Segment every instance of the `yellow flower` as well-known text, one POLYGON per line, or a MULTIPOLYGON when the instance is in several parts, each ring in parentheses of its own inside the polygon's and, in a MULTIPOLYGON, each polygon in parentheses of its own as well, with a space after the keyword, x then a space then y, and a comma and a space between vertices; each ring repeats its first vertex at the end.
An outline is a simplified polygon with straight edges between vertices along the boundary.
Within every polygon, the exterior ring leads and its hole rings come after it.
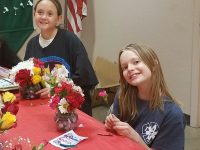
POLYGON ((3 93, 3 101, 6 102, 12 102, 16 100, 16 96, 12 93, 8 92, 4 92, 6 93, 3 93))
POLYGON ((34 75, 38 75, 41 74, 41 68, 37 67, 34 67, 33 70, 34 75))
POLYGON ((50 74, 50 70, 49 65, 46 69, 45 67, 45 73, 50 74))
POLYGON ((39 83, 40 81, 41 83, 42 77, 39 75, 34 75, 32 78, 32 83, 35 85, 39 83))
POLYGON ((6 114, 4 114, 0 121, 0 130, 5 130, 10 128, 15 124, 16 120, 16 116, 10 113, 11 112, 6 112, 6 114))

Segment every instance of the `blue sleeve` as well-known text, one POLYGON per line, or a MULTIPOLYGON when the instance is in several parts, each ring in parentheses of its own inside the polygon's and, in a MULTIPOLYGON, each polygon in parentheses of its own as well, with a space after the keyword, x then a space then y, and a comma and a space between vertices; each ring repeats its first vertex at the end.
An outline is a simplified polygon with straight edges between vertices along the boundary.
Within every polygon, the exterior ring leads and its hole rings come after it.
POLYGON ((150 147, 157 150, 184 150, 184 138, 185 120, 184 115, 181 110, 180 108, 175 106, 170 111, 169 109, 168 113, 163 121, 162 125, 159 130, 159 132, 154 141, 150 147))

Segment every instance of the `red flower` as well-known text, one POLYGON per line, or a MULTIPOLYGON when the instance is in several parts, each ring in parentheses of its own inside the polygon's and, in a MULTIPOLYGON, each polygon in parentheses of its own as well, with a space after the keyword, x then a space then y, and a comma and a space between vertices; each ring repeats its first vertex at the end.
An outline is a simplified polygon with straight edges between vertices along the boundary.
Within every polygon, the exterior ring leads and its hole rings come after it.
POLYGON ((20 71, 16 74, 15 78, 15 82, 19 83, 20 86, 25 86, 31 84, 31 77, 30 73, 31 75, 30 70, 24 69, 20 69, 22 70, 18 70, 20 71))
POLYGON ((60 101, 60 97, 57 95, 56 95, 51 99, 51 103, 48 105, 53 109, 55 109, 60 101))
POLYGON ((36 67, 43 68, 44 64, 43 62, 38 59, 34 58, 33 57, 34 66, 36 67))
POLYGON ((62 87, 64 87, 67 91, 71 91, 72 89, 72 85, 65 82, 63 82, 61 83, 62 87))
POLYGON ((70 92, 67 96, 66 98, 68 102, 69 102, 71 106, 75 108, 79 108, 83 102, 84 100, 84 99, 80 93, 74 92, 70 92))
POLYGON ((63 87, 54 87, 54 89, 53 89, 55 93, 59 95, 59 93, 61 93, 63 89, 63 87))
POLYGON ((9 112, 15 115, 16 115, 19 109, 18 105, 17 105, 14 103, 9 103, 5 104, 5 106, 2 110, 3 113, 9 112))

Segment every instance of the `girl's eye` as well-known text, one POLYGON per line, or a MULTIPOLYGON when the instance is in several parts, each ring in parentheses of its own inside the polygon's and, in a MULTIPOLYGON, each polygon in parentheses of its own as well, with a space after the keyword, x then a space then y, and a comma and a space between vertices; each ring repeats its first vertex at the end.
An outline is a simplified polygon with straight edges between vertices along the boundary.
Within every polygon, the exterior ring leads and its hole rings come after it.
POLYGON ((126 70, 127 68, 127 66, 122 66, 122 71, 126 70))
POLYGON ((50 17, 54 14, 50 12, 46 15, 48 15, 50 17))
POLYGON ((139 63, 141 61, 137 60, 136 60, 132 63, 135 65, 139 63))
POLYGON ((45 13, 41 11, 38 11, 37 14, 39 15, 43 15, 45 13))

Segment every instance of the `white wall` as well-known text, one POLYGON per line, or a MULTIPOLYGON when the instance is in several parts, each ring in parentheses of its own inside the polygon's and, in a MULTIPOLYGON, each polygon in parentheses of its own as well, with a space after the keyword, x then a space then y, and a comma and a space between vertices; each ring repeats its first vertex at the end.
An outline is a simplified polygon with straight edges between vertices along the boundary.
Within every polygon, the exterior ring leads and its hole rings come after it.
MULTIPOLYGON (((81 38, 88 52, 90 60, 94 63, 96 57, 101 56, 112 61, 117 61, 118 51, 127 44, 136 42, 143 43, 155 49, 160 59, 167 82, 174 96, 182 102, 182 106, 184 113, 191 115, 191 126, 200 126, 200 61, 200 25, 199 27, 200 19, 200 0, 150 0, 152 1, 144 0, 128 0, 124 1, 120 0, 88 0, 88 16, 83 21, 83 30, 81 34, 81 38)), ((24 48, 22 48, 20 55, 21 57, 24 52, 24 48)))
POLYGON ((163 69, 168 85, 175 97, 181 101, 184 113, 191 115, 191 124, 194 126, 200 126, 200 114, 199 110, 200 98, 199 94, 200 88, 199 78, 200 80, 199 71, 200 62, 199 53, 200 49, 199 42, 200 41, 199 20, 200 15, 199 10, 200 9, 199 0, 153 0, 149 1, 145 0, 128 0, 124 1, 118 0, 89 0, 88 5, 88 17, 83 21, 84 25, 81 37, 88 51, 90 58, 94 63, 96 56, 101 56, 111 60, 112 61, 117 61, 118 50, 128 44, 136 42, 143 43, 155 49, 161 61, 163 69))

